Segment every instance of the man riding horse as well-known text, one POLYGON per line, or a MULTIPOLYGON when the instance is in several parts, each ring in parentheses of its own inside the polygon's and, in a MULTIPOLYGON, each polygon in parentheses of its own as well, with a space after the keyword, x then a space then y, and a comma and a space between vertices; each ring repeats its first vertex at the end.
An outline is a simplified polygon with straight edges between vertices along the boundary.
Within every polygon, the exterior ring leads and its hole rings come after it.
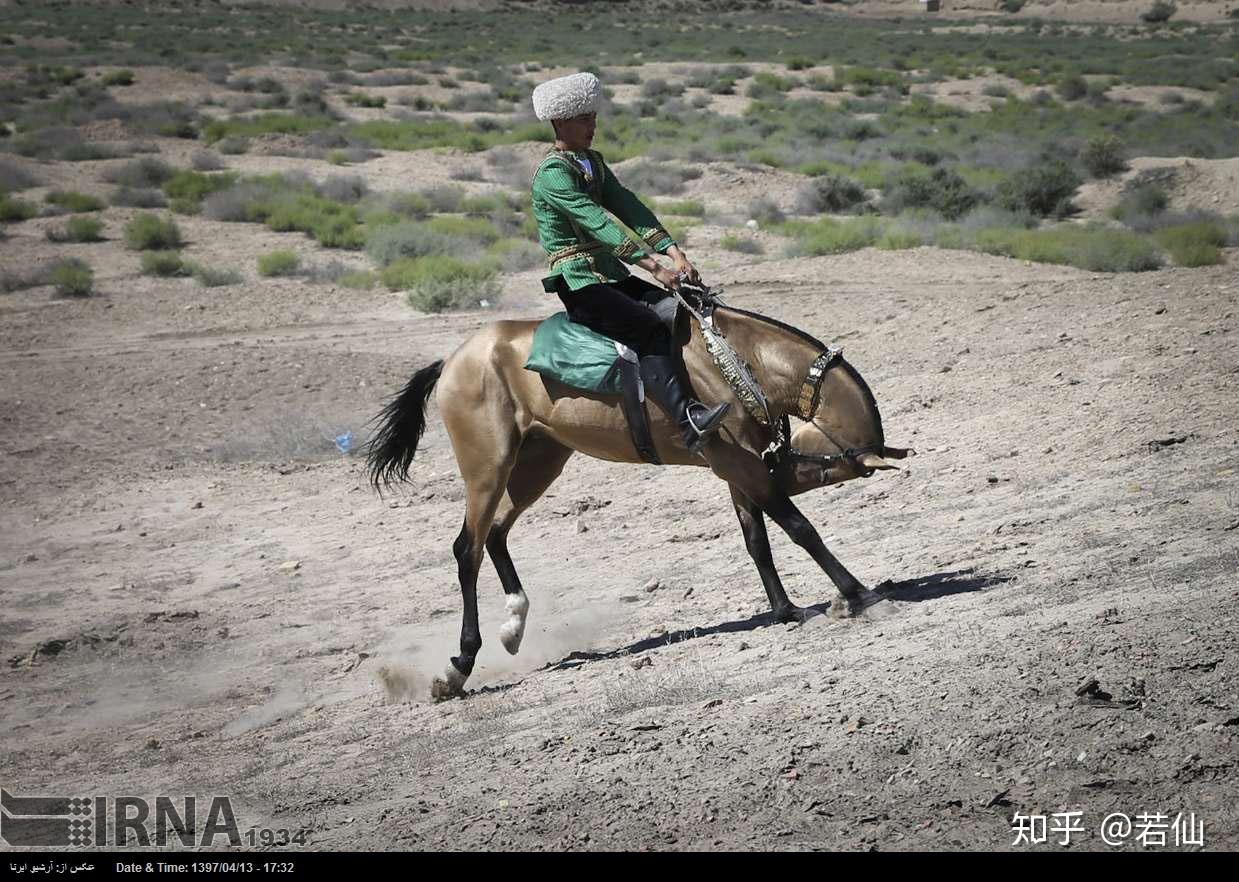
POLYGON ((723 403, 711 408, 688 396, 675 366, 671 333, 651 306, 668 293, 629 273, 625 264, 640 266, 668 290, 678 289, 681 277, 699 285, 700 274, 648 207, 619 182, 598 151, 591 150, 602 84, 592 73, 579 73, 542 83, 532 93, 536 117, 553 125, 556 141, 533 178, 532 202, 540 243, 547 253, 552 274, 543 280, 546 291, 558 294, 570 319, 631 348, 640 358, 640 370, 646 393, 680 426, 685 446, 695 454, 722 422, 730 405, 723 403), (629 226, 653 252, 667 255, 675 262, 676 272, 665 267, 623 232, 607 211, 629 226))

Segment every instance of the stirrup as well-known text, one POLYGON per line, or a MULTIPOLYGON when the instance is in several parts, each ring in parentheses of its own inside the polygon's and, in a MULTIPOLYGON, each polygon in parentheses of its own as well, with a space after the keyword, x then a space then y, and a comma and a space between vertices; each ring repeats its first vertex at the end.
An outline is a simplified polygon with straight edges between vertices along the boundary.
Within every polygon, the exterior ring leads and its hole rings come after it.
POLYGON ((697 401, 687 407, 685 416, 689 431, 684 434, 692 433, 692 439, 685 438, 690 453, 699 454, 704 446, 710 435, 717 431, 730 408, 730 402, 724 402, 711 409, 707 409, 705 405, 697 401), (705 412, 700 426, 694 419, 692 413, 694 406, 702 408, 705 412))

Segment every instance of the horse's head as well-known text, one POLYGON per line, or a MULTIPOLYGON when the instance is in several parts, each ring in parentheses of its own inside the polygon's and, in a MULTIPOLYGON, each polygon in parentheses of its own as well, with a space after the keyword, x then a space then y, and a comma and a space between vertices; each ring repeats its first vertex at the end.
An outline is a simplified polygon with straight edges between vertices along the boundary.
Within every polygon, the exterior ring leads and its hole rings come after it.
POLYGON ((791 434, 789 450, 776 470, 776 478, 784 492, 793 495, 819 487, 872 475, 876 470, 897 469, 887 458, 903 458, 911 451, 886 447, 880 413, 871 391, 856 369, 840 357, 833 361, 823 377, 817 402, 811 419, 798 426, 791 434))

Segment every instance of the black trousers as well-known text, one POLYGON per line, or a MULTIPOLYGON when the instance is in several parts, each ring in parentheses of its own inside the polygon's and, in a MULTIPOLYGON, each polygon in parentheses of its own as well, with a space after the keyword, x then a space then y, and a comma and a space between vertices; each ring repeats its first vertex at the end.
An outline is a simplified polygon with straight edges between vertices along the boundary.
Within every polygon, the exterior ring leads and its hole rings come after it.
POLYGON ((570 320, 586 326, 631 348, 640 356, 671 355, 671 337, 666 327, 652 308, 653 304, 669 295, 662 289, 633 275, 613 284, 594 284, 571 292, 561 277, 557 281, 557 294, 564 305, 570 320))

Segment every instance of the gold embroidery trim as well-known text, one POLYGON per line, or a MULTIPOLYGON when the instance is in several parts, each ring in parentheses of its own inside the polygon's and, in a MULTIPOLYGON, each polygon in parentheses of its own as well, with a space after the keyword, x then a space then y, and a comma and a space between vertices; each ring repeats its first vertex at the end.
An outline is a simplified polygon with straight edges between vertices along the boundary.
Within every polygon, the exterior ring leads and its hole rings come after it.
POLYGON ((616 248, 614 252, 617 257, 624 259, 631 257, 640 250, 637 244, 630 239, 626 239, 623 243, 616 248))
POLYGON ((652 249, 656 249, 658 244, 665 238, 672 238, 668 232, 662 228, 655 228, 642 237, 644 242, 652 249))
POLYGON ((596 242, 581 243, 556 250, 547 257, 551 269, 555 269, 559 263, 584 255, 588 255, 603 248, 602 243, 596 242))

